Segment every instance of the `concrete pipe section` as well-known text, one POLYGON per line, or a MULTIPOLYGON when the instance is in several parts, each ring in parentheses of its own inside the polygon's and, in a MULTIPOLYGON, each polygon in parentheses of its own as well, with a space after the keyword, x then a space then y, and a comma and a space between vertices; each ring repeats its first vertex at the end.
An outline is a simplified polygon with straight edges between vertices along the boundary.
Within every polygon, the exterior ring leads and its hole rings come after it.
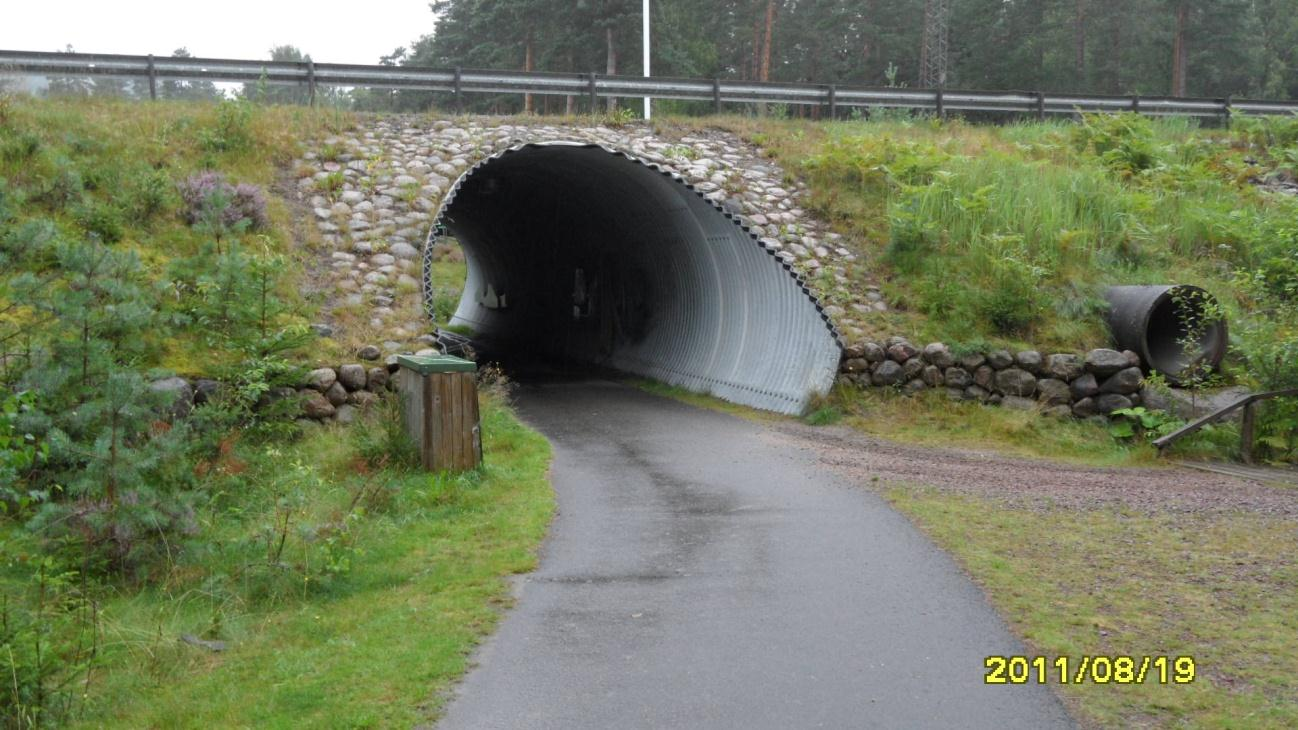
POLYGON ((1211 371, 1219 367, 1228 347, 1227 322, 1219 316, 1217 301, 1205 290, 1192 286, 1114 286, 1105 293, 1109 303, 1108 322, 1118 347, 1138 353, 1146 369, 1162 373, 1171 383, 1181 383, 1192 365, 1201 364, 1211 371))
POLYGON ((616 369, 757 408, 792 414, 801 413, 815 395, 830 390, 840 357, 837 333, 801 278, 733 217, 673 175, 625 154, 594 145, 547 143, 518 146, 484 160, 464 174, 447 195, 425 249, 425 303, 431 313, 431 254, 439 234, 456 238, 464 251, 468 273, 462 298, 450 324, 469 327, 474 346, 485 356, 506 361, 557 361, 616 369))

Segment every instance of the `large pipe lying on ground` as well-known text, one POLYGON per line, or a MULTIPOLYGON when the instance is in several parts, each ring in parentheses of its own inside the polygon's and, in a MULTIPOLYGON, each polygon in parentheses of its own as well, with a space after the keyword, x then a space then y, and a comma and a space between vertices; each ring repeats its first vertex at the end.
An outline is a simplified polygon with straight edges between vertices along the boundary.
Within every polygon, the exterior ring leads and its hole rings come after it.
POLYGON ((1160 372, 1172 383, 1179 384, 1192 377, 1217 369, 1225 356, 1228 345, 1226 322, 1215 299, 1202 288, 1187 285, 1114 286, 1105 293, 1110 306, 1107 318, 1110 329, 1119 348, 1137 352, 1147 370, 1160 372))

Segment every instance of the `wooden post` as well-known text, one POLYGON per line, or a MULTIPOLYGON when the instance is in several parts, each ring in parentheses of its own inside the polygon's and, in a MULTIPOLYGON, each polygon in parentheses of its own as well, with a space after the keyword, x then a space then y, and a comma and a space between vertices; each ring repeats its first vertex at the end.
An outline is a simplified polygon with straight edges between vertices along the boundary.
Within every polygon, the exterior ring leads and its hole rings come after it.
POLYGON ((719 78, 714 78, 713 83, 713 90, 714 112, 719 116, 722 112, 721 82, 719 78))
POLYGON ((1232 98, 1228 95, 1226 98, 1222 99, 1223 113, 1223 127, 1229 130, 1231 128, 1233 115, 1232 106, 1232 98))
POLYGON ((1140 112, 1140 98, 1138 95, 1132 97, 1131 108, 1131 112, 1139 114, 1140 112))
POLYGON ((837 116, 837 109, 836 86, 837 85, 831 84, 828 87, 828 92, 829 114, 831 121, 836 120, 837 116))
POLYGON ((944 92, 942 88, 938 88, 935 95, 936 109, 937 116, 941 119, 945 119, 944 92))
POLYGON ((1036 92, 1036 112, 1038 121, 1044 121, 1046 118, 1046 106, 1045 101, 1046 97, 1044 92, 1036 92))
POLYGON ((149 91, 151 100, 157 100, 156 72, 154 56, 149 53, 147 70, 149 91))
POLYGON ((1256 413, 1256 402, 1251 402, 1244 406, 1241 423, 1241 458, 1245 464, 1252 464, 1256 413))
POLYGON ((597 73, 591 72, 588 78, 588 90, 591 106, 591 114, 594 115, 598 114, 597 73))

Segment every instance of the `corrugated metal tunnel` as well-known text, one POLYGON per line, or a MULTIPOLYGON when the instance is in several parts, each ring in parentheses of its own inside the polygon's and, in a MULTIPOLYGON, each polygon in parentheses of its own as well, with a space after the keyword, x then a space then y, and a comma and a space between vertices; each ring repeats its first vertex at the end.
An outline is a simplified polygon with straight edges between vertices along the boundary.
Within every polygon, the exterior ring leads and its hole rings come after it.
POLYGON ((553 143, 523 145, 486 159, 465 173, 446 197, 425 250, 425 301, 431 313, 431 250, 439 235, 454 236, 464 251, 468 272, 463 295, 451 324, 470 327, 475 346, 486 356, 586 363, 643 376, 754 407, 785 413, 801 413, 815 394, 829 391, 841 356, 836 333, 814 297, 789 266, 768 250, 740 223, 676 177, 626 155, 597 146, 553 143))

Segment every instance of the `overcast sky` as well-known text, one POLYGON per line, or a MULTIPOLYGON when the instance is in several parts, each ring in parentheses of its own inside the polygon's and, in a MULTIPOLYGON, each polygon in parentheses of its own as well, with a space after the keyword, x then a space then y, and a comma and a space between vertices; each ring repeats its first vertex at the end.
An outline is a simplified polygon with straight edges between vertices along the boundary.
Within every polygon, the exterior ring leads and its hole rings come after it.
POLYGON ((404 46, 433 29, 433 15, 426 0, 208 0, 202 3, 191 0, 3 0, 0 12, 0 50, 62 51, 70 43, 77 52, 169 55, 177 48, 186 47, 194 56, 245 59, 267 59, 270 47, 287 44, 297 46, 318 62, 373 64, 399 46, 404 46))

